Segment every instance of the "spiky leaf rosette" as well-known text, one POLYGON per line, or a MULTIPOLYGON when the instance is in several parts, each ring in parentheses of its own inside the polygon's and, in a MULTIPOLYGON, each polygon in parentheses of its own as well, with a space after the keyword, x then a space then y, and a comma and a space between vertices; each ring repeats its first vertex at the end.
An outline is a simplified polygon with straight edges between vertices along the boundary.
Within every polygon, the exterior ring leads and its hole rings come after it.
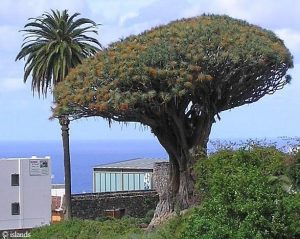
POLYGON ((176 111, 178 115, 182 115, 187 119, 192 118, 196 122, 199 115, 208 113, 215 115, 222 111, 256 101, 267 94, 271 94, 280 89, 291 79, 285 75, 287 70, 293 66, 292 56, 282 41, 272 32, 246 22, 225 16, 213 15, 205 15, 198 17, 176 21, 164 26, 160 26, 136 36, 131 36, 113 44, 71 71, 66 80, 59 84, 55 92, 57 99, 57 104, 54 110, 54 115, 68 114, 73 119, 92 116, 98 116, 119 121, 134 121, 151 126, 164 115, 171 111, 176 111))

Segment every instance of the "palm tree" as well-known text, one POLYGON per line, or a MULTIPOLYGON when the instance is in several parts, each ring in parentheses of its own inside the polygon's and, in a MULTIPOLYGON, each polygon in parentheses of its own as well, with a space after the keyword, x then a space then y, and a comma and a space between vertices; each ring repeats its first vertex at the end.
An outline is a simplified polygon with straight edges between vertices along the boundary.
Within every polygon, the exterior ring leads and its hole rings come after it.
MULTIPOLYGON (((32 78, 31 83, 32 92, 37 92, 40 98, 42 94, 45 98, 49 90, 52 94, 52 89, 55 88, 56 84, 64 80, 70 69, 81 63, 84 58, 92 56, 98 51, 101 46, 97 39, 90 35, 97 34, 97 28, 98 24, 91 20, 86 18, 76 18, 81 14, 77 13, 70 16, 67 10, 59 11, 50 10, 51 12, 45 12, 42 16, 35 18, 29 18, 29 23, 27 23, 21 31, 25 33, 22 47, 16 58, 18 60, 25 59, 24 76, 25 84, 31 74, 32 78)), ((67 115, 59 119, 62 131, 62 135, 64 154, 65 188, 65 200, 66 208, 65 219, 71 218, 71 176, 70 163, 69 140, 69 120, 67 115)))

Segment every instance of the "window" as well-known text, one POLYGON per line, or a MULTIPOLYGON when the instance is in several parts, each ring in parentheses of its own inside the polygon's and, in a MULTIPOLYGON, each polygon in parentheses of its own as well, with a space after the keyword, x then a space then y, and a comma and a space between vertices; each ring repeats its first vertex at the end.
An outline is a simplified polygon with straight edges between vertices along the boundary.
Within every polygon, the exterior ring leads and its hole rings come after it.
POLYGON ((129 180, 128 173, 124 173, 123 176, 123 190, 125 191, 129 190, 129 180))
POLYGON ((105 187, 105 173, 101 173, 101 177, 100 178, 101 181, 100 184, 101 182, 100 186, 101 184, 100 188, 100 192, 106 192, 105 187))
POLYGON ((11 177, 11 186, 19 186, 19 174, 12 174, 11 177))
POLYGON ((100 176, 102 176, 98 173, 96 173, 94 174, 95 180, 94 184, 95 186, 95 192, 100 192, 100 184, 101 186, 100 182, 101 184, 100 176))
POLYGON ((133 173, 129 173, 129 190, 134 190, 134 174, 133 173))
POLYGON ((20 207, 19 203, 12 203, 11 205, 12 215, 20 215, 20 207))
POLYGON ((110 191, 116 191, 116 174, 115 173, 111 173, 110 175, 111 177, 111 187, 110 191))
POLYGON ((139 186, 140 181, 139 178, 139 174, 134 174, 134 190, 140 190, 140 184, 139 186))
POLYGON ((142 190, 146 189, 144 185, 144 174, 138 174, 140 175, 139 180, 140 178, 140 190, 142 190))
POLYGON ((110 181, 111 177, 110 179, 110 173, 106 173, 105 176, 105 192, 110 192, 111 190, 111 179, 110 181))
POLYGON ((151 173, 149 172, 142 172, 144 173, 138 172, 96 172, 94 178, 95 182, 94 188, 95 192, 107 192, 120 191, 143 190, 147 190, 151 189, 151 173))
POLYGON ((122 174, 121 173, 117 173, 116 176, 116 183, 117 181, 116 190, 118 191, 122 191, 122 185, 123 183, 122 178, 122 174))

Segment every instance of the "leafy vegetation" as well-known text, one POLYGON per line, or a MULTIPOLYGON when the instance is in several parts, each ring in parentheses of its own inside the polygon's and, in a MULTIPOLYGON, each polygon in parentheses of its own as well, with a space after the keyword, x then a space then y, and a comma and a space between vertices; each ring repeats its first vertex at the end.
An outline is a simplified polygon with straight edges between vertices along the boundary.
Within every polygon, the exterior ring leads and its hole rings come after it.
POLYGON ((230 150, 223 150, 213 155, 206 160, 199 161, 197 165, 198 179, 198 187, 204 196, 204 201, 192 214, 184 219, 181 238, 259 238, 264 239, 285 238, 290 239, 300 237, 300 194, 292 190, 292 186, 297 182, 293 178, 289 178, 290 167, 294 164, 295 158, 285 154, 272 147, 264 148, 257 146, 249 149, 242 149, 234 151, 230 150))
POLYGON ((140 220, 129 218, 124 219, 120 219, 100 221, 82 220, 75 219, 66 221, 62 223, 56 224, 49 226, 42 227, 38 229, 34 229, 31 234, 31 239, 53 239, 51 238, 60 239, 66 239, 64 238, 73 239, 105 239, 128 238, 137 238, 133 235, 140 234, 141 236, 142 230, 137 227, 140 220))
POLYGON ((292 179, 294 183, 293 184, 293 189, 299 191, 300 191, 300 149, 296 154, 294 159, 288 164, 287 169, 287 173, 291 179, 292 179))
POLYGON ((300 194, 296 186, 299 181, 299 154, 286 154, 273 147, 253 146, 235 150, 229 149, 220 150, 206 159, 198 161, 196 168, 198 173, 197 180, 197 188, 202 199, 201 204, 194 208, 190 209, 183 215, 178 215, 165 224, 151 232, 142 231, 137 225, 145 220, 132 219, 110 220, 102 222, 98 221, 83 221, 77 220, 35 230, 32 238, 133 238, 156 239, 193 239, 197 238, 210 239, 220 238, 225 239, 242 239, 246 238, 265 239, 295 239, 300 238, 300 194))
POLYGON ((286 74, 288 69, 293 67, 293 62, 291 54, 282 41, 273 32, 237 19, 226 16, 214 15, 203 15, 198 17, 174 21, 164 26, 156 27, 137 36, 131 36, 113 44, 99 52, 95 57, 90 58, 70 72, 65 81, 58 85, 55 92, 57 102, 54 112, 54 116, 67 115, 72 119, 99 116, 111 121, 128 122, 138 122, 150 128, 169 155, 171 165, 170 169, 170 188, 159 203, 155 212, 157 216, 175 211, 176 205, 181 209, 188 208, 194 201, 194 181, 192 169, 194 162, 191 152, 195 152, 196 148, 205 154, 212 124, 219 118, 219 113, 232 108, 255 102, 267 94, 271 94, 283 88, 292 79, 286 74))

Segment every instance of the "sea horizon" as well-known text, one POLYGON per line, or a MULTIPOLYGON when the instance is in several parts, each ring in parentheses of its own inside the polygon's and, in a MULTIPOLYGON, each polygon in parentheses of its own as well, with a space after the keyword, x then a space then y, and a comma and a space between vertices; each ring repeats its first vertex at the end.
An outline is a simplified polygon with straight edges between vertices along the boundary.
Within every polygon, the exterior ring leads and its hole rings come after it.
MULTIPOLYGON (((72 193, 92 192, 92 177, 93 166, 136 158, 162 158, 167 159, 168 157, 167 153, 159 143, 157 139, 153 138, 154 139, 122 139, 74 140, 70 139, 71 168, 72 174, 72 193)), ((0 160, 6 158, 25 158, 34 156, 41 157, 50 156, 52 164, 52 184, 64 184, 63 153, 62 140, 29 140, 25 141, 19 140, 17 141, 0 141, 0 160)), ((292 140, 293 137, 285 137, 288 139, 283 139, 283 137, 276 137, 272 138, 253 138, 251 139, 268 143, 275 143, 279 146, 287 144, 288 140, 292 140)), ((209 141, 225 143, 223 142, 244 142, 250 139, 235 139, 231 138, 226 139, 212 139, 209 141)), ((208 147, 212 151, 212 144, 210 143, 208 147)))
MULTIPOLYGON (((128 140, 120 139, 122 140, 70 140, 71 169, 72 177, 72 193, 92 192, 92 167, 100 164, 109 163, 136 158, 167 158, 167 154, 161 145, 153 139, 140 139, 136 140, 132 139, 128 140)), ((64 183, 63 152, 62 141, 58 140, 34 140, 32 141, 0 141, 0 159, 11 158, 26 158, 34 156, 41 157, 50 156, 52 165, 52 183, 57 184, 64 183)))

